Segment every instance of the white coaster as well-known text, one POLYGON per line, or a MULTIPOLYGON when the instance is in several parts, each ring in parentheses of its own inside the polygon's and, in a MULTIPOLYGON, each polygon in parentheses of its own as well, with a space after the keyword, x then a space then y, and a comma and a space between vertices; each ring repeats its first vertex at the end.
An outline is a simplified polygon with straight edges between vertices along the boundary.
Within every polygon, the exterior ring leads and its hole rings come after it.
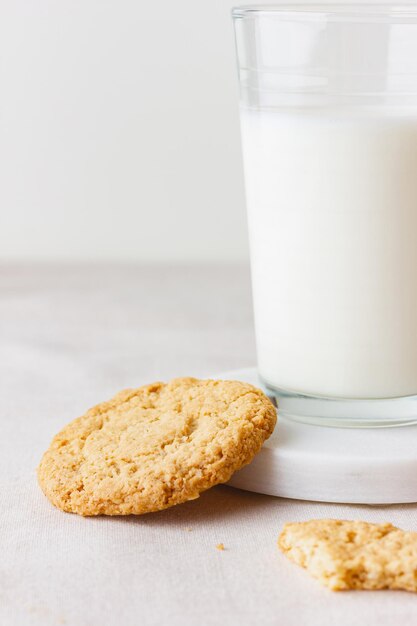
MULTIPOLYGON (((240 489, 289 498, 329 502, 375 504, 385 504, 417 502, 417 426, 365 429, 327 427, 304 424, 279 417, 275 431, 252 463, 235 474, 229 484, 240 489)), ((254 367, 217 374, 216 378, 240 380, 262 387, 254 367)))

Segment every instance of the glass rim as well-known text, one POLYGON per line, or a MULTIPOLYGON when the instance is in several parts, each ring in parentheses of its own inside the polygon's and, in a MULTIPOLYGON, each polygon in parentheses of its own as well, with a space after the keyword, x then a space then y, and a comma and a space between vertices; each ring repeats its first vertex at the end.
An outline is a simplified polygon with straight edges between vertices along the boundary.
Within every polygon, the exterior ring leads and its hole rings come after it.
POLYGON ((342 3, 338 4, 330 3, 306 3, 251 5, 242 5, 232 8, 232 18, 237 19, 251 19, 267 16, 274 16, 295 19, 330 19, 346 21, 361 19, 372 20, 385 20, 403 18, 417 19, 417 3, 409 3, 368 3, 364 4, 356 3, 342 3))

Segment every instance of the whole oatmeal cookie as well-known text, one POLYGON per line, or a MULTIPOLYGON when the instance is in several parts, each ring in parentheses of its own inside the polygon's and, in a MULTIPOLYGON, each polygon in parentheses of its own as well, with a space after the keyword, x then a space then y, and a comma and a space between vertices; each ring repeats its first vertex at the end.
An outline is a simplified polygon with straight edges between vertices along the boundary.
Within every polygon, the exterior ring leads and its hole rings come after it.
POLYGON ((328 520, 324 519, 297 523, 286 524, 278 540, 279 547, 292 561, 304 568, 314 577, 333 590, 364 589, 370 590, 385 589, 400 589, 417 592, 417 533, 403 531, 388 523, 376 524, 358 521, 328 520))
POLYGON ((234 472, 251 461, 273 430, 276 420, 275 408, 261 390, 243 382, 179 378, 167 384, 159 382, 136 389, 122 391, 111 400, 98 405, 70 423, 55 437, 43 457, 38 470, 39 483, 46 496, 57 508, 85 516, 140 514, 159 510, 196 498, 205 490, 217 484, 227 482, 234 472))

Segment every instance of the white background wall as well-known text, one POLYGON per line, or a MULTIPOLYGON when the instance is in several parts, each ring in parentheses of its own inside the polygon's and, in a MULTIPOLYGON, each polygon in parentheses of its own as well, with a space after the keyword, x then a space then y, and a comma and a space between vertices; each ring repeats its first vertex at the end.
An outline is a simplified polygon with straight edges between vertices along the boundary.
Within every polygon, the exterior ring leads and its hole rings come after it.
POLYGON ((0 3, 0 259, 95 260, 241 260, 248 257, 238 124, 237 91, 232 24, 230 14, 232 0, 60 0, 16 0, 0 3))

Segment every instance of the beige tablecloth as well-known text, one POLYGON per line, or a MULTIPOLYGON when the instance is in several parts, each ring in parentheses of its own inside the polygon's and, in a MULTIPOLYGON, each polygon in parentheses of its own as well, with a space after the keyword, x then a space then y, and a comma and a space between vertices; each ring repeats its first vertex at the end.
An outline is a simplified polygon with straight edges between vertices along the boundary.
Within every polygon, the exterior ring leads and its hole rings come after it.
POLYGON ((0 269, 1 396, 0 478, 0 623, 5 626, 69 625, 74 626, 123 625, 168 626, 223 625, 350 625, 358 623, 374 626, 417 623, 417 596, 401 592, 331 593, 278 553, 275 540, 284 522, 319 517, 354 518, 389 522, 417 531, 417 506, 375 507, 321 504, 277 499, 220 486, 205 494, 199 500, 156 514, 141 517, 84 519, 55 510, 41 494, 35 479, 35 468, 52 435, 67 421, 123 387, 184 374, 206 375, 255 363, 248 268, 175 268, 4 266, 0 269), (215 549, 221 541, 226 551, 215 549))

